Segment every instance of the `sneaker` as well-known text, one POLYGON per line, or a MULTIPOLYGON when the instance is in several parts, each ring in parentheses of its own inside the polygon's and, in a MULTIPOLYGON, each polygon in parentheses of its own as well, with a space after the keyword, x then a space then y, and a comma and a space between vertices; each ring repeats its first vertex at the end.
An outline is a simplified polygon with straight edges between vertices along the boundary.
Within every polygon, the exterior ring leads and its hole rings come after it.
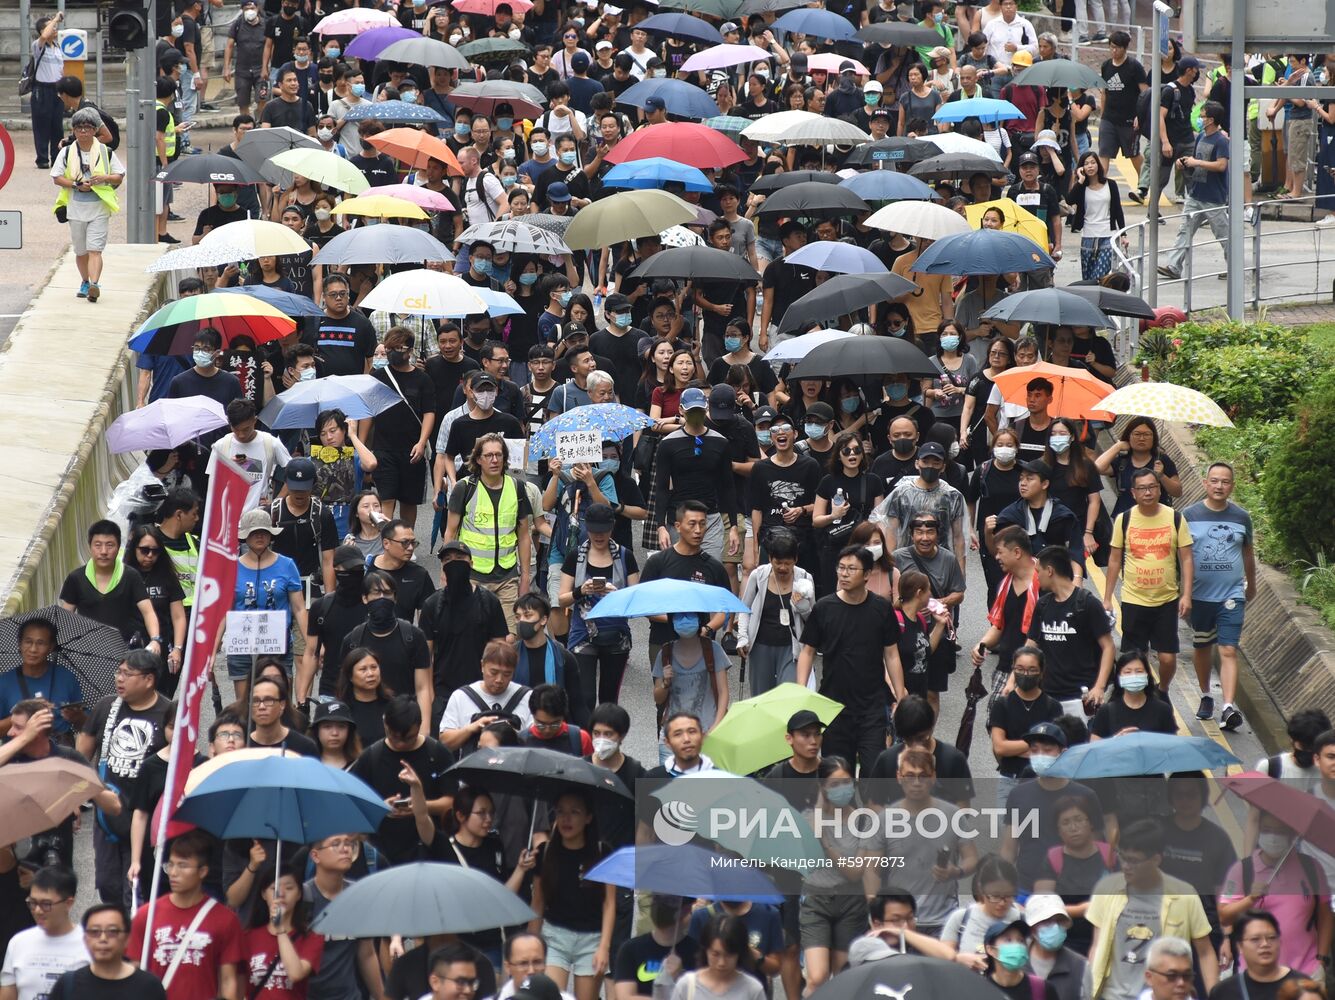
POLYGON ((83 280, 75 297, 87 298, 90 284, 88 280, 83 280))
POLYGON ((174 237, 171 234, 167 233, 158 237, 158 242, 168 244, 179 244, 180 240, 174 237))
POLYGON ((90 303, 94 303, 98 300, 100 293, 100 286, 96 283, 90 283, 88 288, 87 299, 90 303))
POLYGON ((1180 279, 1181 275, 1168 265, 1161 265, 1156 269, 1161 276, 1174 280, 1180 279))
POLYGON ((1199 706, 1195 714, 1197 719, 1202 720, 1209 720, 1213 718, 1214 714, 1214 701, 1211 695, 1207 694, 1202 694, 1200 701, 1199 706))
POLYGON ((1090 41, 1095 43, 1102 42, 1109 42, 1109 36, 1106 32, 1098 31, 1091 37, 1090 41))
POLYGON ((1128 192, 1128 197, 1137 204, 1142 205, 1146 205, 1146 193, 1138 189, 1133 189, 1128 192))
POLYGON ((1245 721, 1241 712, 1234 705, 1226 705, 1222 711, 1220 725, 1222 730, 1230 732, 1235 731, 1241 727, 1245 721))
POLYGON ((184 217, 177 214, 173 211, 169 209, 168 216, 168 222, 180 222, 185 221, 184 217))
POLYGON ((207 102, 199 104, 200 110, 211 112, 215 112, 220 110, 219 105, 207 102))
POLYGON ((1314 224, 1318 227, 1325 228, 1335 225, 1335 214, 1328 215, 1319 220, 1314 224))

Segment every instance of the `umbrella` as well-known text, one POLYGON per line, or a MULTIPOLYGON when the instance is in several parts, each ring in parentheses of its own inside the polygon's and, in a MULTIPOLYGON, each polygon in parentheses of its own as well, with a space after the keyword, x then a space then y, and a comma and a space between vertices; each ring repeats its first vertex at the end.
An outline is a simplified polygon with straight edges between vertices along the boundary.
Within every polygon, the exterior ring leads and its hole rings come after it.
POLYGON ((843 120, 800 110, 791 110, 768 114, 741 133, 743 137, 761 143, 796 145, 818 145, 835 144, 854 145, 870 141, 870 136, 857 126, 843 120))
POLYGON ((719 44, 690 56, 681 64, 681 71, 691 72, 727 69, 735 66, 751 64, 772 59, 773 56, 752 45, 730 44, 719 44))
POLYGON ((534 918, 534 913, 519 897, 484 872, 458 865, 427 862, 414 862, 381 870, 346 887, 317 917, 311 929, 330 938, 364 938, 395 934, 421 939, 432 935, 453 934, 519 925, 534 918))
POLYGON ((843 16, 824 9, 807 7, 792 10, 778 18, 770 25, 771 30, 804 34, 814 39, 826 39, 837 42, 852 40, 857 36, 853 25, 843 16))
POLYGON ((563 239, 568 227, 574 218, 574 214, 564 215, 558 215, 547 213, 533 213, 523 217, 527 224, 551 233, 563 239))
POLYGON ((971 229, 967 220, 954 211, 942 205, 916 201, 908 201, 882 207, 867 218, 864 224, 868 227, 934 241, 952 235, 969 233, 971 229))
POLYGON ((199 245, 236 247, 246 252, 249 260, 264 256, 279 256, 309 252, 311 248, 301 236, 284 225, 264 220, 247 219, 228 223, 213 229, 201 239, 199 245))
POLYGON ((417 129, 403 127, 387 130, 371 137, 367 140, 378 150, 417 169, 425 168, 432 158, 445 163, 450 174, 462 177, 463 171, 454 153, 443 140, 417 129))
POLYGON ((954 132, 925 134, 921 140, 937 147, 941 153, 956 153, 982 157, 991 160, 996 164, 1002 163, 1002 156, 987 142, 954 132))
POLYGON ((342 10, 322 18, 312 29, 312 33, 319 35, 355 35, 374 29, 399 25, 392 13, 371 8, 352 8, 342 10))
POLYGON ((471 286, 456 276, 426 269, 415 269, 394 273, 383 280, 364 298, 363 305, 368 312, 379 309, 398 314, 433 316, 453 316, 470 315, 485 312, 486 304, 471 286))
POLYGON ((1112 387, 1087 370, 1054 365, 1046 362, 1039 362, 1033 365, 1012 368, 998 375, 994 381, 1004 401, 1020 405, 1026 404, 1027 385, 1031 379, 1043 377, 1053 384, 1053 397, 1048 409, 1049 415, 1078 419, 1092 419, 1112 422, 1113 417, 1101 408, 1101 402, 1111 391, 1112 387))
POLYGON ((738 865, 716 852, 690 843, 679 846, 652 844, 623 847, 602 860, 584 876, 585 880, 653 893, 671 894, 687 898, 780 903, 783 899, 770 879, 759 869, 738 865))
POLYGON ((455 47, 444 42, 419 35, 414 38, 396 40, 382 50, 377 57, 378 60, 385 60, 423 66, 467 71, 470 67, 468 61, 455 47))
POLYGON ((752 774, 790 756, 792 749, 785 738, 789 717, 801 710, 812 710, 826 726, 845 708, 842 704, 795 683, 783 683, 756 697, 731 703, 724 718, 705 738, 701 749, 718 767, 735 774, 752 774))
POLYGON ((662 250, 643 262, 629 276, 633 278, 690 278, 728 281, 757 282, 761 276, 742 258, 730 252, 711 247, 686 247, 662 250))
POLYGON ((987 202, 977 203, 966 206, 966 217, 971 227, 975 229, 981 228, 983 217, 989 208, 997 208, 1004 220, 1000 231, 1017 233, 1024 236, 1045 251, 1049 250, 1049 232, 1047 224, 1032 213, 1009 198, 998 198, 987 202))
POLYGON ((1067 290, 1093 301, 1103 313, 1110 316, 1124 316, 1136 318, 1155 319, 1154 309, 1140 297, 1127 293, 1104 287, 1093 280, 1089 285, 1079 281, 1063 287, 1067 290))
POLYGON ((970 118, 976 118, 988 122, 998 122, 1025 118, 1024 113, 1009 101, 979 97, 948 102, 940 106, 933 116, 933 120, 939 122, 958 123, 970 118))
POLYGON ((734 595, 724 588, 705 584, 668 579, 661 579, 630 586, 603 597, 587 618, 632 617, 679 613, 746 613, 745 605, 734 595))
POLYGON ((457 239, 461 244, 484 242, 503 252, 555 255, 570 253, 569 249, 562 240, 547 231, 519 220, 506 220, 478 224, 465 229, 457 239))
POLYGON ((179 270, 191 270, 202 267, 218 267, 253 258, 253 253, 244 248, 226 244, 206 245, 201 243, 168 252, 153 262, 145 269, 147 273, 161 273, 179 270))
POLYGON ((680 225, 670 227, 659 234, 662 247, 669 248, 705 246, 704 240, 694 232, 680 225))
POLYGON ((360 34, 345 47, 343 55, 349 58, 375 60, 388 45, 401 40, 422 38, 421 33, 397 24, 390 26, 373 28, 360 34))
POLYGON ((478 113, 494 116, 497 104, 509 104, 517 118, 534 119, 540 116, 546 103, 545 95, 534 86, 522 82, 499 80, 487 80, 480 82, 464 82, 450 92, 449 99, 455 105, 468 108, 478 113))
POLYGON ((911 270, 921 273, 959 276, 1033 271, 1057 266, 1050 256, 1027 238, 1014 233, 982 229, 939 239, 921 253, 911 270))
POLYGON ((838 184, 818 183, 800 183, 786 186, 768 197, 758 210, 758 214, 816 217, 840 216, 869 211, 871 207, 852 191, 838 184))
POLYGON ((1134 382, 1114 391, 1101 401, 1100 407, 1107 412, 1119 415, 1139 415, 1161 420, 1212 426, 1232 427, 1233 423, 1217 403, 1199 391, 1170 383, 1148 382, 1134 382))
POLYGON ((826 281, 794 302, 785 312, 779 323, 780 332, 802 329, 814 324, 821 324, 877 303, 897 299, 918 289, 917 285, 897 274, 886 272, 877 274, 844 274, 826 281))
POLYGON ((348 160, 341 156, 322 149, 317 150, 298 148, 279 153, 271 158, 271 164, 329 187, 355 195, 365 192, 370 186, 364 174, 348 160))
POLYGON ((1008 295, 982 313, 983 318, 1000 320, 1004 322, 1026 322, 1051 325, 1086 326, 1109 329, 1114 324, 1088 299, 1059 288, 1042 288, 1008 295))
POLYGON ((351 215, 382 219, 389 218, 403 218, 417 220, 427 220, 429 215, 420 206, 404 199, 382 194, 371 194, 342 200, 333 210, 334 215, 351 215))
POLYGON ((410 227, 395 225, 379 225, 342 232, 317 251, 310 263, 328 266, 359 263, 420 264, 425 261, 450 262, 455 259, 446 246, 428 233, 410 227))
POLYGON ((197 789, 205 780, 225 767, 246 760, 259 760, 282 756, 287 752, 282 747, 260 747, 246 747, 210 758, 203 763, 190 769, 184 789, 187 794, 197 789))
POLYGON ((722 44, 723 39, 718 29, 701 18, 686 13, 659 13, 646 18, 636 23, 635 27, 644 31, 681 39, 685 39, 710 45, 722 44))
POLYGON ((721 112, 715 101, 701 88, 682 80, 671 78, 649 78, 633 85, 615 99, 618 104, 644 108, 651 97, 661 100, 667 113, 684 118, 703 119, 718 116, 721 112))
POLYGON ((5 768, 5 780, 0 785, 0 839, 8 845, 59 826, 86 802, 105 789, 92 767, 86 763, 54 756, 5 768))
POLYGON ((267 181, 286 189, 293 185, 293 174, 269 162, 275 154, 294 149, 324 150, 317 139, 289 127, 283 126, 274 128, 254 128, 244 133, 235 148, 237 155, 249 166, 267 181))
POLYGON ((938 198, 933 189, 917 178, 892 170, 877 169, 858 174, 840 182, 841 186, 851 191, 866 201, 891 201, 908 200, 931 201, 938 198))
POLYGON ((965 691, 966 705, 962 716, 955 743, 956 749, 967 756, 970 752, 978 703, 989 694, 988 690, 983 680, 981 668, 975 667, 965 691))
POLYGON ((423 105, 411 104, 399 100, 374 103, 363 100, 348 110, 344 117, 344 122, 355 122, 363 120, 372 120, 394 123, 445 124, 447 120, 434 110, 423 105))
MULTIPOLYGON (((494 17, 498 5, 508 0, 455 0, 451 5, 457 11, 465 13, 490 17, 494 17)), ((509 0, 512 5, 512 13, 527 14, 535 4, 529 0, 509 0)))
POLYGON ((594 202, 580 211, 565 234, 565 241, 572 250, 595 249, 659 233, 670 226, 692 222, 697 216, 696 208, 672 194, 657 189, 620 192, 594 202))
POLYGON ((756 14, 775 13, 799 7, 805 6, 804 0, 746 0, 739 9, 738 14, 743 16, 756 14))
POLYGON ((837 77, 844 62, 853 62, 854 72, 860 75, 869 76, 871 71, 858 60, 832 52, 824 52, 808 56, 808 71, 824 71, 833 76, 837 77))
POLYGON ((362 419, 375 416, 400 402, 401 398, 393 388, 370 375, 361 374, 346 376, 332 375, 296 384, 269 400, 259 415, 262 422, 272 430, 313 428, 318 412, 329 409, 341 409, 349 419, 362 419))
POLYGON ((704 120, 701 124, 713 130, 731 135, 739 135, 752 122, 748 119, 732 115, 719 115, 704 120))
POLYGON ((948 179, 980 173, 995 177, 1007 177, 1009 174, 999 160, 965 153, 943 153, 942 155, 921 161, 910 168, 909 173, 921 179, 948 179))
POLYGON ((900 339, 874 336, 856 336, 837 340, 814 348, 796 365, 790 375, 790 379, 813 378, 833 378, 842 375, 870 375, 903 374, 911 376, 931 376, 936 370, 925 353, 915 345, 900 339))
MULTIPOLYGON (((484 287, 479 287, 475 290, 486 306, 486 313, 493 318, 509 315, 518 315, 524 313, 525 309, 509 294, 484 287)), ((458 317, 468 316, 468 313, 459 313, 458 317)))
POLYGON ((667 2, 660 2, 659 7, 685 10, 717 18, 729 19, 736 17, 740 4, 739 0, 667 0, 667 2))
POLYGON ((713 191, 715 185, 698 169, 656 156, 615 165, 601 180, 605 187, 634 189, 659 188, 670 182, 680 183, 686 191, 709 193, 713 191))
POLYGON ((651 426, 653 421, 639 410, 619 403, 599 403, 575 407, 545 422, 537 433, 530 439, 529 452, 531 458, 544 458, 553 456, 556 451, 556 434, 565 432, 597 430, 605 441, 621 441, 635 432, 651 426))
POLYGON ((206 154, 181 158, 156 175, 154 179, 166 183, 193 183, 250 185, 268 183, 257 171, 240 159, 219 154, 206 154))
POLYGON ((829 342, 851 338, 853 334, 838 330, 820 330, 787 339, 764 355, 764 360, 771 364, 801 360, 813 349, 829 342))
POLYGON ((180 398, 162 397, 138 409, 122 413, 106 431, 107 449, 116 454, 137 450, 172 449, 198 436, 227 425, 227 419, 222 407, 216 400, 203 396, 180 398))
POLYGON ((866 167, 874 164, 881 165, 887 162, 912 164, 937 155, 941 152, 940 148, 928 140, 896 136, 889 136, 858 147, 844 160, 844 165, 851 167, 866 167))
POLYGON ((1335 810, 1330 805, 1307 792, 1286 782, 1270 778, 1254 770, 1220 778, 1219 783, 1255 808, 1279 818, 1306 842, 1328 854, 1335 854, 1335 810))
POLYGON ((514 746, 478 750, 453 765, 446 772, 462 782, 489 790, 551 801, 571 789, 628 799, 633 798, 632 792, 611 772, 584 759, 550 749, 514 746))
POLYGON ((523 57, 531 54, 531 49, 521 41, 504 38, 489 38, 476 39, 458 47, 458 52, 469 60, 481 63, 508 60, 515 57, 523 57))
POLYGON ((868 962, 845 970, 811 993, 811 1000, 864 1000, 883 997, 899 1000, 930 998, 967 998, 971 1000, 1001 1000, 1007 994, 966 966, 949 960, 911 954, 902 954, 878 961, 868 962))
POLYGON ((864 26, 856 32, 856 37, 866 42, 901 46, 934 47, 942 43, 943 37, 934 30, 920 24, 903 21, 885 21, 864 26))
POLYGON ((1028 86, 1053 87, 1088 90, 1106 88, 1106 83, 1097 71, 1080 63, 1065 59, 1049 59, 1035 63, 1014 76, 1012 86, 1028 86))
POLYGON ((106 695, 115 693, 115 672, 126 655, 127 645, 119 630, 58 606, 52 605, 37 610, 0 620, 0 669, 13 669, 22 665, 19 650, 19 634, 23 625, 32 620, 45 620, 55 626, 57 647, 53 655, 55 662, 68 668, 78 680, 84 696, 84 705, 92 705, 106 695))
POLYGON ((702 169, 728 167, 746 159, 746 153, 731 139, 700 124, 681 122, 670 122, 652 125, 638 130, 619 142, 604 160, 614 164, 652 157, 661 157, 702 169))
POLYGON ((274 307, 249 296, 208 293, 174 301, 156 311, 139 328, 129 342, 129 348, 140 353, 156 355, 168 354, 186 355, 190 353, 195 334, 205 327, 213 327, 223 335, 225 347, 234 336, 242 335, 252 337, 256 344, 266 343, 291 334, 296 327, 295 322, 274 307))
POLYGON ((215 289, 218 294, 245 295, 272 306, 291 318, 323 315, 323 310, 309 297, 272 288, 261 284, 246 286, 215 289))
POLYGON ((800 170, 796 171, 787 171, 766 175, 757 179, 750 189, 753 193, 769 194, 795 184, 810 183, 836 185, 840 185, 840 178, 832 172, 820 170, 800 170))
POLYGON ((1159 775, 1182 771, 1212 770, 1242 763, 1237 757, 1224 747, 1210 738, 1151 732, 1133 732, 1072 747, 1063 752, 1048 772, 1050 776, 1084 780, 1093 778, 1159 775))
POLYGON ((410 202, 427 211, 440 211, 453 212, 458 210, 453 201, 446 195, 415 184, 400 183, 391 185, 380 185, 375 188, 375 194, 382 196, 388 196, 410 202))
POLYGON ((837 241, 818 241, 808 244, 784 258, 786 263, 812 267, 818 270, 833 273, 850 273, 854 274, 883 273, 888 270, 881 260, 865 248, 837 241))

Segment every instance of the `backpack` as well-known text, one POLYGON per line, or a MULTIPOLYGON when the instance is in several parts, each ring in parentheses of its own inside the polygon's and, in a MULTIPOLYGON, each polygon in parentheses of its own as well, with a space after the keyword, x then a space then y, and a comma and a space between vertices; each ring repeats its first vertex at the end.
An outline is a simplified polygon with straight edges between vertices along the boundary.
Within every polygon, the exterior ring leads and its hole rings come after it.
POLYGON ((1267 760, 1267 773, 1269 777, 1275 780, 1280 780, 1282 775, 1283 754, 1271 756, 1267 760))
MULTIPOLYGON (((566 736, 569 742, 571 755, 578 757, 583 757, 583 744, 582 740, 583 730, 579 727, 567 722, 567 731, 566 736)), ((529 730, 525 730, 521 735, 521 744, 525 746, 540 748, 546 747, 550 748, 551 741, 539 738, 529 730)))
MULTIPOLYGON (((310 521, 317 549, 320 547, 323 509, 323 502, 312 495, 311 502, 311 507, 306 516, 310 521)), ((280 516, 285 508, 285 501, 281 497, 271 501, 269 512, 272 521, 276 526, 280 525, 280 516)))
MULTIPOLYGON (((1055 876, 1059 879, 1064 866, 1064 852, 1061 843, 1049 848, 1046 854, 1047 861, 1055 876)), ((1113 866, 1111 845, 1103 841, 1097 841, 1097 846, 1105 867, 1111 872, 1113 866)))
MULTIPOLYGON (((1180 569, 1176 556, 1178 549, 1178 537, 1182 520, 1182 516, 1180 512, 1174 509, 1173 514, 1172 544, 1173 560, 1173 577, 1174 585, 1178 585, 1180 569)), ((1125 549, 1131 513, 1136 508, 1132 507, 1122 512, 1120 516, 1120 524, 1123 535, 1124 544, 1123 549, 1125 549)))
MULTIPOLYGON (((486 171, 482 171, 476 177, 474 183, 474 192, 487 216, 487 222, 494 221, 496 217, 486 193, 485 186, 486 171)), ((468 219, 470 225, 480 224, 483 220, 476 220, 468 219)))
MULTIPOLYGON (((1320 883, 1314 858, 1300 851, 1292 852, 1298 859, 1302 872, 1302 889, 1303 895, 1312 899, 1313 905, 1306 926, 1307 931, 1315 930, 1317 923, 1317 908, 1320 904, 1319 889, 1320 883)), ((1254 863, 1251 854, 1241 860, 1241 882, 1240 891, 1248 892, 1254 880, 1254 863)))
POLYGON ((503 720, 508 722, 518 731, 521 727, 521 721, 514 711, 520 703, 531 692, 531 688, 523 685, 502 705, 499 713, 489 704, 482 697, 470 684, 460 688, 465 694, 480 710, 470 718, 471 722, 483 717, 493 715, 499 715, 503 720))
MULTIPOLYGON (((352 643, 347 647, 351 650, 365 644, 362 640, 364 639, 366 630, 369 626, 369 622, 363 622, 351 629, 345 637, 345 643, 352 643)), ((414 627, 410 622, 401 619, 397 621, 399 640, 404 644, 405 652, 412 647, 412 631, 414 627)))
MULTIPOLYGON (((716 672, 712 639, 707 641, 702 638, 701 642, 704 662, 717 705, 720 698, 720 681, 716 672)), ((661 653, 664 671, 664 682, 670 691, 672 676, 672 652, 674 643, 670 641, 661 647, 661 653)), ((656 727, 661 731, 666 717, 669 699, 665 698, 663 704, 657 706, 656 717, 656 727)))

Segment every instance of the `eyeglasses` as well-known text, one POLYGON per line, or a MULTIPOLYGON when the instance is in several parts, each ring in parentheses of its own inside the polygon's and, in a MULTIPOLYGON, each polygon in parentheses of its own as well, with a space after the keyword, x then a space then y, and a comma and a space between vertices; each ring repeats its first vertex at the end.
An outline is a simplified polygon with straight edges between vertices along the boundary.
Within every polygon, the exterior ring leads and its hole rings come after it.
POLYGON ((49 913, 57 904, 67 901, 65 900, 45 900, 35 899, 29 895, 26 900, 29 909, 35 912, 49 913))
POLYGON ((541 722, 534 719, 533 727, 538 730, 545 732, 553 732, 558 731, 564 722, 559 720, 551 722, 541 722))
POLYGON ((390 541, 407 549, 414 549, 418 547, 420 543, 415 539, 387 539, 390 541))
POLYGON ((1156 492, 1161 488, 1157 483, 1151 483, 1131 487, 1133 492, 1147 493, 1156 492))
POLYGON ((251 704, 256 707, 269 707, 277 705, 281 703, 282 699, 278 697, 268 696, 266 697, 262 696, 251 698, 251 704))
POLYGON ((457 989, 467 992, 475 992, 480 982, 476 979, 454 978, 443 980, 452 983, 457 989))
POLYGON ((1171 982, 1188 983, 1194 981, 1194 972, 1190 970, 1174 972, 1165 972, 1151 968, 1147 970, 1171 982))
POLYGON ((124 935, 128 932, 123 928, 90 927, 85 929, 85 935, 90 938, 97 939, 101 939, 105 938, 114 939, 124 935))
POLYGON ((88 124, 81 125, 76 125, 72 128, 77 132, 88 131, 96 131, 96 127, 88 124))
POLYGON ((123 677, 127 678, 148 676, 147 672, 143 672, 136 670, 128 669, 124 667, 119 667, 116 672, 116 677, 123 677))
POLYGON ((137 552, 144 555, 151 555, 155 557, 161 553, 161 547, 157 546, 147 546, 141 545, 136 547, 137 552))
POLYGON ((1249 937, 1241 939, 1243 944, 1262 945, 1272 945, 1278 942, 1279 938, 1276 934, 1260 936, 1249 937))
POLYGON ((229 731, 219 732, 215 737, 215 741, 234 742, 243 742, 245 739, 245 734, 240 732, 229 731))
POLYGON ((162 871, 169 875, 175 872, 187 872, 198 868, 197 864, 193 862, 168 861, 162 864, 162 871))
POLYGON ((1008 893, 984 893, 983 897, 984 901, 998 904, 1015 900, 1015 892, 1008 893))

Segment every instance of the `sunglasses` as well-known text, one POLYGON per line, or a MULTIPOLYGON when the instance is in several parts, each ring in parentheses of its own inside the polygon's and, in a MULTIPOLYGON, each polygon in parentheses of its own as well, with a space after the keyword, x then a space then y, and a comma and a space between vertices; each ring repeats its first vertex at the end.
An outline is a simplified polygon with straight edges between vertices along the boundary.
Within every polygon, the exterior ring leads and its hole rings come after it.
POLYGON ((156 556, 160 554, 161 548, 157 546, 147 546, 141 545, 136 547, 136 550, 139 554, 156 556))
POLYGON ((841 456, 858 457, 862 457, 863 453, 862 449, 858 448, 846 448, 841 450, 841 456))

